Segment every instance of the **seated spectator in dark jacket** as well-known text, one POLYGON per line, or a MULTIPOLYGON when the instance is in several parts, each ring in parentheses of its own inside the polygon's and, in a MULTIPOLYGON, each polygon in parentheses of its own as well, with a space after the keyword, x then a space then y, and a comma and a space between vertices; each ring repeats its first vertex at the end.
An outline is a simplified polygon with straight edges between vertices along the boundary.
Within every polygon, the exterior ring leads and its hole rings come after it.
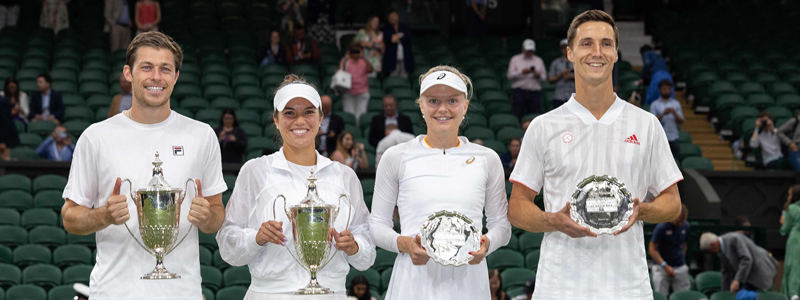
POLYGON ((322 155, 327 157, 336 150, 336 142, 340 134, 344 131, 345 127, 344 119, 340 116, 333 113, 332 110, 332 100, 330 96, 326 95, 321 95, 321 107, 323 114, 323 118, 318 135, 319 133, 320 142, 317 149, 322 155))
POLYGON ((4 158, 9 154, 8 149, 16 147, 20 143, 18 134, 12 113, 12 105, 7 98, 0 96, 0 159, 8 160, 4 158))
POLYGON ((378 143, 385 137, 385 126, 389 124, 397 125, 402 132, 413 134, 413 125, 409 117, 400 113, 397 109, 397 103, 395 97, 390 94, 384 95, 383 104, 384 113, 373 117, 370 129, 369 142, 373 147, 377 147, 378 143))
POLYGON ((67 128, 62 125, 57 125, 51 135, 51 136, 44 140, 35 151, 39 157, 46 160, 59 161, 71 161, 75 147, 72 144, 70 135, 67 131, 67 128))
POLYGON ((411 39, 411 31, 407 24, 399 24, 399 15, 394 11, 388 14, 388 23, 383 30, 383 36, 385 48, 385 52, 383 57, 382 70, 386 76, 407 78, 409 74, 413 74, 414 70, 414 60, 412 52, 411 39))
POLYGON ((500 155, 501 161, 505 168, 513 168, 519 155, 521 144, 521 139, 518 137, 512 137, 509 143, 509 151, 506 152, 500 155))
POLYGON ((296 26, 294 30, 294 37, 287 46, 286 56, 286 60, 289 65, 308 64, 314 64, 319 62, 321 55, 316 41, 310 38, 305 36, 304 28, 301 26, 296 26))
POLYGON ((285 66, 287 57, 286 52, 286 48, 282 47, 280 33, 277 31, 272 31, 271 33, 270 42, 262 49, 259 62, 261 67, 268 65, 275 64, 285 66))
POLYGON ((220 121, 220 126, 214 130, 217 135, 221 150, 222 163, 241 163, 244 153, 247 148, 247 137, 244 131, 240 126, 233 109, 228 108, 223 111, 220 121))
POLYGON ((41 120, 46 120, 58 123, 62 121, 64 114, 64 110, 63 99, 61 93, 51 89, 52 78, 47 74, 40 74, 37 78, 37 84, 38 92, 33 93, 30 100, 30 112, 28 118, 31 122, 41 120))

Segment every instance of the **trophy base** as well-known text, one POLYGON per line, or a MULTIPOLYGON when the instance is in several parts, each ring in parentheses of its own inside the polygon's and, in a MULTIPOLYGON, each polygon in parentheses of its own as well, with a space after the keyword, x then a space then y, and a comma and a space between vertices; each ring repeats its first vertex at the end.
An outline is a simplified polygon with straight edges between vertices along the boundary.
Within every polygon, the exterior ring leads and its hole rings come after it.
POLYGON ((310 295, 327 294, 331 294, 335 293, 328 288, 323 287, 318 284, 311 284, 310 282, 310 284, 303 288, 298 290, 293 294, 298 295, 310 295))
POLYGON ((140 277, 140 279, 147 280, 151 280, 172 279, 179 279, 182 277, 173 273, 169 273, 167 270, 163 269, 159 270, 157 269, 150 273, 144 275, 144 276, 140 277))

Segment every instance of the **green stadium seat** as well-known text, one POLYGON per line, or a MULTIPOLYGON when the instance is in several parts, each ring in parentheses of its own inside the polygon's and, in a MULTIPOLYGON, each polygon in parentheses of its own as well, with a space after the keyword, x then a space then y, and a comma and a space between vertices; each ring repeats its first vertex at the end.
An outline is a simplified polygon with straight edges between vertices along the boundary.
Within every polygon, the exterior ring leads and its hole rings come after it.
POLYGON ((106 108, 110 106, 112 101, 112 96, 106 95, 92 95, 87 99, 86 104, 87 106, 93 110, 97 110, 96 109, 105 107, 106 108))
MULTIPOLYGON (((0 264, 9 264, 13 263, 13 256, 12 251, 9 247, 4 245, 0 245, 0 264)), ((1 283, 0 286, 2 285, 1 283)))
POLYGON ((50 289, 61 284, 61 270, 55 266, 48 264, 39 264, 35 265, 32 265, 25 268, 22 273, 22 280, 23 284, 31 284, 42 287, 46 289, 50 289))
POLYGON ((509 143, 511 139, 515 137, 522 138, 525 133, 522 129, 515 127, 505 127, 497 131, 496 138, 505 145, 509 143))
POLYGON ((682 143, 692 143, 692 138, 691 134, 685 131, 679 131, 679 142, 682 143))
POLYGON ((718 81, 711 84, 708 89, 708 95, 712 100, 723 94, 730 93, 736 94, 739 92, 734 85, 729 82, 723 81, 718 81))
POLYGON ((77 86, 74 82, 66 81, 53 81, 51 87, 52 89, 60 92, 63 94, 78 94, 78 90, 77 86))
POLYGON ((210 250, 215 250, 218 248, 217 243, 215 238, 216 234, 217 233, 208 233, 198 232, 199 238, 199 242, 200 246, 204 246, 210 250))
POLYGON ((14 264, 22 268, 31 265, 41 263, 47 264, 51 263, 52 257, 51 251, 46 247, 41 245, 33 244, 26 244, 15 248, 13 252, 13 256, 14 264))
POLYGON ((72 285, 61 285, 53 288, 48 292, 48 300, 66 300, 73 299, 76 293, 72 285))
POLYGON ((497 269, 502 270, 510 268, 524 267, 525 263, 525 259, 522 254, 515 250, 509 249, 499 249, 494 251, 491 255, 487 256, 487 265, 489 269, 497 269))
POLYGON ((266 113, 270 114, 269 117, 271 124, 271 115, 273 107, 272 102, 265 99, 257 98, 246 99, 242 104, 241 107, 243 109, 254 111, 258 113, 266 113))
POLYGON ((519 245, 518 238, 516 235, 512 234, 510 237, 509 242, 504 246, 499 249, 510 249, 519 252, 519 245))
POLYGON ((319 71, 318 71, 316 66, 310 65, 297 65, 292 68, 292 73, 299 75, 300 75, 306 79, 308 79, 312 77, 318 77, 319 75, 319 71))
POLYGON ((701 292, 707 295, 710 295, 720 290, 722 275, 719 271, 705 271, 696 275, 695 278, 696 289, 701 292))
POLYGON ((512 268, 504 270, 501 274, 502 286, 503 290, 508 290, 513 288, 520 287, 524 286, 528 279, 535 278, 536 272, 531 270, 519 267, 521 268, 512 268))
POLYGON ((264 77, 262 77, 261 82, 261 86, 265 88, 267 94, 271 95, 273 92, 273 90, 277 88, 283 81, 285 73, 285 70, 283 74, 277 75, 268 75, 264 77))
POLYGON ((415 114, 419 112, 420 112, 420 108, 417 105, 413 100, 406 99, 404 100, 398 101, 398 105, 397 109, 405 114, 410 114, 408 115, 415 114))
POLYGON ((538 250, 541 246, 542 241, 544 237, 543 233, 526 232, 519 236, 519 247, 520 251, 524 254, 528 254, 530 252, 534 250, 538 250))
POLYGON ((215 250, 213 254, 213 258, 212 260, 213 266, 223 271, 230 267, 230 265, 222 259, 219 250, 215 250))
POLYGON ((80 95, 87 98, 93 95, 108 95, 109 93, 107 85, 105 83, 97 82, 84 82, 80 84, 80 95))
POLYGON ((759 110, 752 107, 736 107, 731 110, 730 115, 730 125, 734 128, 740 127, 743 120, 750 118, 755 118, 759 114, 759 110))
POLYGON ((247 292, 247 287, 235 286, 233 287, 226 287, 218 291, 216 295, 216 299, 233 300, 243 300, 247 292))
POLYGON ((202 76, 201 81, 201 85, 205 87, 205 86, 214 85, 225 85, 225 86, 229 85, 229 79, 226 75, 218 73, 213 73, 209 74, 206 74, 202 76))
POLYGON ((0 232, 4 232, 0 237, 0 245, 4 245, 11 248, 14 248, 21 245, 27 244, 28 240, 28 232, 24 228, 17 226, 4 225, 0 225, 0 232))
POLYGON ((26 126, 27 126, 23 121, 16 119, 15 118, 14 123, 18 133, 25 133, 26 131, 26 126))
POLYGON ((250 123, 259 124, 260 122, 260 116, 258 112, 256 111, 251 110, 243 108, 235 111, 236 117, 237 120, 241 123, 250 123))
POLYGON ((66 240, 66 232, 61 228, 54 226, 38 226, 38 227, 31 229, 28 236, 30 244, 39 244, 47 247, 52 249, 65 244, 66 240))
POLYGON ((798 109, 799 107, 800 109, 800 95, 792 94, 784 94, 776 98, 776 105, 779 106, 789 109, 793 111, 798 109))
POLYGON ((75 265, 68 267, 63 271, 62 276, 63 280, 63 284, 67 284, 82 283, 89 286, 90 277, 93 267, 92 265, 83 264, 81 265, 75 265))
POLYGON ((708 296, 700 292, 691 290, 687 290, 689 291, 682 291, 674 292, 669 296, 669 300, 695 300, 706 299, 708 296))
POLYGON ((499 155, 504 153, 507 151, 506 146, 506 145, 499 141, 491 139, 485 139, 481 141, 483 141, 483 145, 488 148, 492 149, 494 151, 499 155))
POLYGON ((773 106, 765 109, 763 110, 770 113, 773 120, 776 120, 786 118, 791 118, 795 116, 789 109, 783 107, 777 106, 773 106))
POLYGON ((497 80, 489 78, 485 78, 481 79, 477 79, 474 83, 474 89, 476 93, 481 94, 485 93, 489 91, 502 91, 502 86, 497 80))
POLYGON ((219 97, 226 97, 233 98, 233 91, 229 86, 225 85, 208 85, 210 86, 205 86, 203 94, 205 98, 212 99, 219 97))
POLYGON ((540 258, 540 250, 538 249, 534 249, 527 253, 525 257, 525 267, 534 271, 538 271, 538 265, 540 258))
MULTIPOLYGON (((233 67, 232 68, 232 73, 234 77, 234 78, 243 75, 256 76, 256 80, 259 73, 258 69, 255 65, 251 64, 240 64, 233 67)), ((259 85, 257 79, 255 85, 259 85)))
POLYGON ((192 73, 184 73, 182 70, 181 73, 178 78, 176 85, 186 84, 191 85, 199 85, 200 83, 200 79, 196 74, 192 73))
POLYGON ((681 161, 686 158, 689 157, 702 157, 702 151, 699 146, 692 144, 680 144, 681 153, 680 154, 680 159, 681 161))
MULTIPOLYGON (((213 291, 217 291, 223 287, 223 277, 222 272, 218 269, 211 266, 201 265, 201 272, 202 284, 203 288, 207 288, 213 291)), ((200 247, 204 250, 205 248, 200 247)))
POLYGON ((360 271, 356 269, 351 267, 346 277, 346 285, 348 289, 353 278, 359 275, 365 276, 371 288, 378 290, 380 289, 381 281, 381 277, 380 273, 376 270, 371 268, 364 271, 360 271))
POLYGON ((18 174, 9 174, 0 176, 0 192, 4 192, 14 190, 29 192, 31 191, 31 180, 26 176, 18 174))
POLYGON ((506 113, 502 113, 498 114, 495 114, 489 117, 489 128, 495 131, 497 131, 505 127, 519 127, 519 122, 515 115, 510 114, 506 113))
POLYGON ((202 291, 203 296, 205 300, 215 300, 215 296, 214 292, 207 288, 203 288, 202 291))
POLYGON ((375 262, 371 267, 377 270, 383 272, 387 269, 390 269, 393 265, 397 257, 397 253, 392 252, 382 249, 377 249, 376 257, 375 262))
POLYGON ((709 159, 702 157, 691 156, 693 157, 688 157, 682 160, 681 165, 682 168, 686 169, 709 170, 713 170, 714 168, 713 162, 709 159))
POLYGON ((90 121, 78 120, 73 120, 63 123, 63 124, 67 129, 68 133, 75 137, 79 137, 91 124, 91 122, 90 121))
POLYGON ((754 107, 758 109, 764 109, 775 104, 773 97, 767 94, 761 93, 753 93, 748 96, 745 100, 746 105, 754 107))
POLYGON ((510 103, 508 96, 504 92, 496 90, 490 90, 482 93, 480 95, 477 99, 480 102, 485 103, 491 103, 495 102, 504 103, 510 103))
POLYGON ((394 89, 410 89, 409 79, 406 79, 398 77, 389 77, 384 79, 382 86, 383 86, 383 90, 386 92, 390 91, 394 89))
POLYGON ((81 264, 90 265, 92 264, 92 252, 88 247, 81 245, 76 245, 64 245, 57 248, 53 251, 53 263, 60 268, 65 268, 73 265, 77 265, 81 264))
POLYGON ((7 190, 7 191, 0 193, 0 207, 10 208, 15 209, 19 211, 23 211, 29 209, 33 207, 32 200, 30 193, 26 191, 16 190, 7 190))
POLYGON ((19 226, 20 220, 20 213, 16 210, 12 208, 0 208, 0 226, 4 225, 19 226))
MULTIPOLYGON (((419 95, 413 91, 409 89, 396 89, 398 88, 391 90, 391 94, 395 96, 398 101, 399 102, 405 100, 410 100, 415 101, 418 97, 419 95)), ((416 111, 419 111, 418 107, 416 111)))
POLYGON ((380 89, 370 87, 372 88, 369 89, 370 97, 371 99, 375 99, 381 102, 382 104, 383 98, 387 93, 380 89))
POLYGON ((245 133, 246 133, 247 137, 261 137, 262 135, 262 128, 258 124, 250 123, 241 123, 240 126, 245 133))
POLYGON ((42 191, 63 191, 64 187, 66 186, 67 180, 64 176, 52 174, 38 175, 32 182, 33 189, 32 190, 35 195, 42 191))
POLYGON ((83 97, 79 95, 63 95, 63 102, 65 107, 80 106, 85 105, 85 102, 83 97))
POLYGON ((250 285, 251 281, 251 277, 248 266, 242 266, 240 267, 231 267, 225 270, 223 274, 223 281, 225 287, 236 286, 241 286, 246 287, 250 285))
POLYGON ((345 112, 337 112, 333 114, 335 114, 339 116, 344 120, 345 124, 356 125, 356 118, 353 114, 345 112))
POLYGON ((217 109, 221 110, 226 108, 237 109, 239 108, 239 102, 231 98, 225 97, 220 97, 215 99, 210 103, 210 107, 213 109, 217 109))
POLYGON ((759 291, 757 294, 757 299, 760 300, 788 300, 788 298, 781 293, 774 291, 759 291))
POLYGON ((231 84, 234 89, 239 87, 246 86, 250 86, 258 88, 260 86, 260 82, 257 76, 253 74, 238 74, 234 72, 234 76, 231 82, 231 84))
POLYGON ((7 289, 12 286, 20 284, 21 280, 21 271, 18 267, 11 264, 0 263, 0 289, 7 289))
POLYGON ((345 127, 345 131, 351 132, 350 133, 353 135, 354 139, 358 139, 361 138, 361 132, 357 126, 353 124, 347 124, 346 122, 345 127))
POLYGON ((67 237, 67 244, 71 244, 82 245, 92 248, 94 248, 96 243, 95 233, 91 233, 93 234, 86 235, 82 235, 68 234, 67 237))
POLYGON ((236 99, 242 100, 252 98, 260 97, 265 92, 261 88, 251 85, 244 85, 236 87, 235 91, 235 95, 236 99))
POLYGON ((231 75, 230 74, 230 70, 226 65, 222 64, 214 63, 210 63, 212 64, 208 64, 203 67, 203 74, 221 74, 227 76, 231 75))
POLYGON ((796 90, 795 89, 791 84, 783 82, 778 82, 771 84, 769 87, 769 94, 773 96, 774 97, 779 97, 780 95, 787 94, 796 94, 796 90))
POLYGON ((35 149, 30 147, 18 146, 12 150, 11 155, 12 160, 35 160, 39 159, 39 155, 35 153, 35 149))
POLYGON ((742 82, 738 89, 739 94, 743 97, 747 97, 752 94, 754 94, 765 93, 765 89, 763 85, 757 82, 750 81, 750 82, 742 82))
MULTIPOLYGON (((465 119, 466 126, 475 126, 488 127, 488 122, 486 117, 481 114, 478 113, 468 112, 465 119)), ((421 121, 421 116, 420 119, 421 121)))
POLYGON ((23 146, 34 148, 38 147, 43 141, 42 137, 36 134, 30 133, 20 133, 19 135, 20 145, 23 146))
POLYGON ((108 83, 108 76, 107 72, 100 71, 96 70, 87 70, 81 72, 79 76, 79 80, 81 84, 89 82, 96 82, 104 84, 104 85, 108 83))
POLYGON ((9 288, 6 293, 6 300, 47 300, 47 294, 44 288, 35 285, 27 284, 21 284, 9 288))
POLYGON ((211 266, 212 264, 213 254, 211 251, 204 247, 199 247, 199 252, 200 262, 201 266, 211 266))
POLYGON ((202 98, 191 96, 192 97, 187 97, 180 101, 180 108, 186 109, 195 112, 202 109, 206 109, 210 107, 208 100, 202 98))
POLYGON ((666 296, 657 291, 653 291, 653 299, 656 300, 667 300, 666 296))
POLYGON ((202 90, 199 86, 195 85, 185 84, 178 84, 174 87, 172 96, 178 99, 183 99, 189 97, 202 97, 202 90))
POLYGON ((494 140, 495 138, 494 133, 491 129, 479 126, 471 126, 464 131, 465 135, 470 141, 474 141, 475 139, 490 140, 494 140))
MULTIPOLYGON (((66 107, 65 109, 64 118, 63 118, 65 122, 72 121, 77 121, 92 122, 95 117, 95 112, 91 108, 84 106, 77 106, 75 107, 66 107)), ((46 134, 49 136, 50 133, 46 134)))

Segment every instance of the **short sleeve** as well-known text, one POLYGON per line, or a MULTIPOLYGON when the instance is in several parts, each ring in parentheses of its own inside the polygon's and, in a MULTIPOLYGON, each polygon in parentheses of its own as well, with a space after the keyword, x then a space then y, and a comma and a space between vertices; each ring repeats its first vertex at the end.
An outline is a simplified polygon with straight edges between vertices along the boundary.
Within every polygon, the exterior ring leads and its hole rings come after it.
POLYGON ((64 189, 62 197, 71 200, 80 205, 91 208, 98 206, 98 199, 99 195, 97 183, 98 183, 97 174, 98 174, 96 156, 96 151, 93 147, 91 131, 84 133, 79 139, 74 151, 72 160, 67 184, 64 189))
POLYGON ((223 178, 221 163, 221 152, 220 147, 213 129, 207 127, 208 142, 206 142, 207 152, 202 178, 200 178, 202 186, 202 192, 204 196, 210 196, 219 194, 227 190, 227 186, 223 178))
POLYGON ((523 138, 519 155, 513 171, 510 176, 510 181, 521 184, 538 193, 541 189, 544 183, 544 163, 542 151, 545 144, 538 142, 540 133, 536 128, 541 128, 541 118, 536 118, 529 126, 523 138))
POLYGON ((661 130, 661 126, 656 117, 651 115, 651 121, 650 130, 652 138, 651 141, 649 174, 647 174, 649 180, 648 191, 654 195, 658 195, 667 188, 683 179, 683 177, 671 153, 665 131, 661 130))

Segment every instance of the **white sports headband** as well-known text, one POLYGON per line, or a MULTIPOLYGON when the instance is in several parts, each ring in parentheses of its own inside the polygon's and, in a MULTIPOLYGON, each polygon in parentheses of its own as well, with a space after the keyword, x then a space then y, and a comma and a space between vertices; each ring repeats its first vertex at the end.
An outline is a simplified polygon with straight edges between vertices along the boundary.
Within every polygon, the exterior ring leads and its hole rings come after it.
POLYGON ((449 71, 437 71, 432 73, 425 77, 421 84, 420 92, 420 96, 428 89, 433 86, 441 84, 446 85, 464 93, 466 98, 468 93, 467 87, 464 81, 457 75, 449 71))
POLYGON ((315 108, 319 108, 321 105, 321 101, 319 93, 311 86, 305 83, 298 81, 292 82, 279 89, 273 100, 275 111, 283 111, 288 102, 295 98, 304 98, 311 102, 315 108))

